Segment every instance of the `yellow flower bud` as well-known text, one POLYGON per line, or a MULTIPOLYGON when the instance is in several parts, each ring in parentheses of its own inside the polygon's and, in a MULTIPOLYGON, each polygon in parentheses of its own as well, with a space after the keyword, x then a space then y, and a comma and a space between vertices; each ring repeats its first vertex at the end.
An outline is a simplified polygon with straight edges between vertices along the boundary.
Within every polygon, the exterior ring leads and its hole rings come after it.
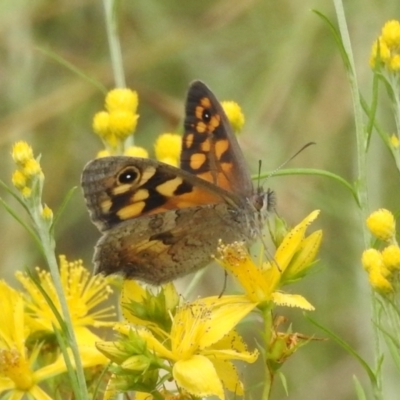
POLYGON ((23 170, 23 174, 28 177, 32 177, 40 175, 42 173, 40 165, 38 161, 33 158, 28 160, 27 161, 24 165, 23 170))
POLYGON ((376 270, 371 270, 369 274, 369 281, 373 289, 382 294, 386 294, 391 292, 393 291, 393 287, 389 281, 389 280, 385 278, 385 276, 378 271, 376 270))
POLYGON ((391 20, 387 22, 386 22, 382 30, 381 36, 383 41, 386 43, 389 48, 392 47, 396 47, 400 46, 400 25, 399 21, 395 20, 391 20))
POLYGON ((26 186, 27 181, 26 176, 19 170, 15 170, 12 176, 12 182, 13 184, 16 188, 21 190, 22 189, 26 186))
POLYGON ((93 119, 93 125, 92 125, 94 132, 100 136, 102 138, 106 137, 109 132, 109 124, 110 116, 108 112, 102 111, 97 113, 96 113, 93 119))
POLYGON ((388 245, 382 252, 382 257, 384 265, 390 270, 399 269, 400 269, 400 248, 396 245, 388 245))
POLYGON ((390 60, 390 51, 386 43, 380 38, 374 42, 372 47, 370 59, 370 64, 371 68, 375 68, 376 66, 376 62, 378 61, 385 64, 390 60))
POLYGON ((363 252, 361 260, 364 268, 367 272, 372 271, 370 270, 374 269, 376 270, 381 268, 383 264, 382 255, 378 250, 371 248, 369 248, 363 252))
POLYGON ((166 159, 172 159, 176 160, 176 165, 180 157, 181 149, 181 136, 177 134, 171 133, 162 133, 157 139, 155 143, 155 154, 157 159, 161 161, 165 162, 166 159))
POLYGON ((111 156, 111 155, 110 151, 106 150, 102 150, 97 153, 96 158, 101 158, 111 156))
POLYGON ((392 147, 396 149, 400 147, 400 142, 398 138, 394 133, 390 138, 390 143, 392 147))
POLYGON ((243 113, 240 107, 236 102, 232 101, 224 101, 221 103, 225 112, 232 127, 233 131, 237 133, 241 131, 243 127, 245 122, 245 118, 243 113))
POLYGON ((137 146, 130 146, 124 150, 124 155, 133 157, 148 158, 149 156, 147 150, 141 147, 137 146))
POLYGON ((378 238, 378 239, 386 241, 392 239, 394 236, 396 227, 394 218, 393 214, 389 211, 385 209, 379 209, 371 214, 367 219, 367 225, 372 234, 378 238))
POLYGON ((14 144, 12 151, 12 157, 13 159, 17 164, 24 165, 28 160, 33 159, 33 152, 31 147, 24 141, 19 141, 14 144))
POLYGON ((110 133, 114 134, 117 138, 121 140, 125 140, 129 135, 133 133, 136 127, 137 123, 138 115, 126 110, 118 110, 112 111, 109 115, 109 129, 110 133))
POLYGON ((51 221, 53 218, 53 213, 51 209, 46 205, 44 205, 42 212, 42 218, 46 220, 51 221))
POLYGON ((21 193, 24 198, 28 198, 30 197, 32 193, 32 189, 29 187, 24 187, 23 189, 22 187, 21 193))
POLYGON ((136 113, 137 108, 138 104, 138 96, 137 92, 129 89, 123 88, 119 88, 109 91, 105 100, 105 107, 110 113, 115 111, 124 110, 128 111, 132 113, 136 113))

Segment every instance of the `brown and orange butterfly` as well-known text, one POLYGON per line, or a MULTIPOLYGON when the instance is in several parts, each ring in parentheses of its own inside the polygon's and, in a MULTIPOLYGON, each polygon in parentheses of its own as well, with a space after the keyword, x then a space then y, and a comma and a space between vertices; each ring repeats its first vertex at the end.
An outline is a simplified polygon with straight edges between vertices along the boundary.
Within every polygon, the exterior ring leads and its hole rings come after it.
POLYGON ((122 156, 105 157, 91 161, 85 166, 82 176, 82 187, 92 221, 103 234, 96 246, 94 257, 95 271, 106 274, 121 273, 127 278, 140 280, 153 284, 161 284, 202 268, 210 262, 220 240, 225 244, 243 240, 249 246, 260 233, 267 214, 273 205, 272 191, 255 190, 240 147, 220 103, 204 83, 196 81, 191 84, 187 95, 180 169, 154 160, 122 156))

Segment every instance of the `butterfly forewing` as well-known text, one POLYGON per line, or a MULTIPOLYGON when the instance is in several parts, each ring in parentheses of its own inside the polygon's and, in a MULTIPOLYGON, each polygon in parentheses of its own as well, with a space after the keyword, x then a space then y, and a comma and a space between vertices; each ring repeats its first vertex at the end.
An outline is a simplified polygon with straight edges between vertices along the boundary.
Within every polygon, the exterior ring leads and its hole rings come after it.
POLYGON ((182 169, 229 191, 246 195, 251 195, 253 188, 248 169, 236 138, 232 131, 230 124, 221 105, 205 84, 199 81, 195 81, 191 85, 188 92, 186 101, 184 126, 185 130, 182 142, 182 149, 180 163, 182 169))

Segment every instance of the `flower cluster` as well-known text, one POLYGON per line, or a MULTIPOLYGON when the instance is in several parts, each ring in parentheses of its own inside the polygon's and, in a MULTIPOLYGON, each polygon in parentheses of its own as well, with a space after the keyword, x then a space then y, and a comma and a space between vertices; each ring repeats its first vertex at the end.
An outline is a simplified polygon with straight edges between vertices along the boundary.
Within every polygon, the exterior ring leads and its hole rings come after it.
MULTIPOLYGON (((123 151, 126 139, 134 133, 139 116, 136 112, 138 104, 138 96, 136 92, 129 89, 122 89, 120 88, 109 91, 105 100, 105 105, 106 111, 101 111, 95 114, 93 121, 93 130, 102 140, 107 150, 101 152, 98 156, 104 156, 112 154, 117 154, 123 151)), ((143 157, 147 157, 147 152, 143 149, 134 147, 126 151, 131 155, 143 157)))
POLYGON ((114 375, 108 386, 106 398, 110 398, 118 391, 136 390, 147 393, 148 399, 156 386, 160 388, 164 381, 173 379, 179 390, 200 397, 214 395, 224 400, 224 388, 239 395, 243 394, 243 386, 232 360, 240 360, 251 363, 257 360, 258 350, 248 351, 243 339, 233 328, 256 306, 241 296, 210 297, 179 305, 179 299, 172 285, 165 285, 157 296, 143 289, 133 281, 127 281, 124 285, 124 296, 122 302, 125 310, 124 314, 129 322, 118 324, 116 329, 121 335, 120 340, 112 342, 98 342, 97 347, 115 363, 112 368, 114 375), (165 373, 159 374, 159 369, 165 373))
MULTIPOLYGON (((0 397, 6 393, 13 398, 22 398, 24 394, 36 399, 50 399, 40 385, 47 380, 63 374, 68 370, 60 349, 56 344, 55 338, 56 330, 60 335, 61 327, 57 315, 61 314, 59 300, 53 283, 48 272, 37 269, 37 281, 25 273, 17 272, 16 276, 25 290, 17 291, 8 286, 4 281, 0 281, 0 301, 2 308, 0 327, 0 397)), ((83 366, 89 368, 105 364, 109 361, 96 349, 95 343, 100 338, 90 331, 88 327, 111 326, 103 319, 115 316, 109 308, 98 308, 93 312, 93 308, 98 306, 108 298, 110 290, 103 277, 91 277, 80 261, 68 262, 65 257, 61 256, 60 261, 63 289, 67 295, 69 306, 73 319, 74 331, 76 335, 83 366)))
POLYGON ((14 144, 12 151, 12 157, 18 168, 14 172, 12 178, 12 183, 20 192, 24 198, 31 198, 33 190, 40 186, 43 179, 43 174, 38 160, 34 158, 32 149, 25 141, 19 141, 14 144))
POLYGON ((398 72, 400 69, 400 22, 396 20, 391 20, 386 23, 382 29, 381 35, 379 37, 373 44, 370 59, 370 66, 375 69, 379 66, 383 66, 388 72, 398 72))
POLYGON ((385 247, 381 251, 374 248, 370 248, 365 250, 362 255, 362 263, 364 268, 368 273, 370 283, 374 290, 382 294, 392 293, 394 290, 394 284, 397 276, 396 272, 400 271, 400 249, 395 238, 396 232, 396 226, 394 217, 392 213, 385 209, 379 209, 371 214, 367 220, 367 225, 372 234, 378 239, 385 243, 385 247))
POLYGON ((245 121, 245 117, 240 107, 236 102, 232 101, 223 101, 221 104, 225 112, 234 132, 237 133, 241 131, 244 125, 245 121))

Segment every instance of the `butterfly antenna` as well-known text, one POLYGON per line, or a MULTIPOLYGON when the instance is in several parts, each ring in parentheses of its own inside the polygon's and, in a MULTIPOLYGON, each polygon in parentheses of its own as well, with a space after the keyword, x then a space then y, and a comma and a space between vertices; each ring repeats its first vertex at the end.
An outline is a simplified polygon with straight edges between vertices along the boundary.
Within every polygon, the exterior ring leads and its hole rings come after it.
MULTIPOLYGON (((298 155, 307 148, 312 145, 316 145, 316 143, 314 142, 309 142, 302 147, 293 155, 288 159, 286 160, 280 165, 271 172, 265 179, 266 179, 272 176, 278 171, 288 164, 291 161, 298 155)), ((260 177, 260 174, 259 175, 260 177)))

